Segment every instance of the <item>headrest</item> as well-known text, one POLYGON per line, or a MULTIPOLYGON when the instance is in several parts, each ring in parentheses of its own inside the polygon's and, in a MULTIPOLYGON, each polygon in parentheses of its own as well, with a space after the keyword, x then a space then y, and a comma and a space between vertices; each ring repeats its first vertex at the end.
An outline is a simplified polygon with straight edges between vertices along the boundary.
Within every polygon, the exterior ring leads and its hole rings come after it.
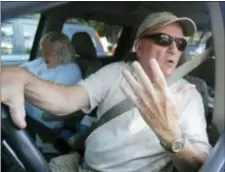
POLYGON ((126 54, 125 55, 122 59, 122 60, 126 62, 130 62, 138 60, 137 57, 136 52, 129 52, 126 54))
POLYGON ((92 40, 90 36, 87 32, 75 32, 73 36, 71 41, 73 45, 75 50, 76 50, 76 54, 77 54, 83 57, 91 59, 96 57, 97 55, 95 47, 92 40))

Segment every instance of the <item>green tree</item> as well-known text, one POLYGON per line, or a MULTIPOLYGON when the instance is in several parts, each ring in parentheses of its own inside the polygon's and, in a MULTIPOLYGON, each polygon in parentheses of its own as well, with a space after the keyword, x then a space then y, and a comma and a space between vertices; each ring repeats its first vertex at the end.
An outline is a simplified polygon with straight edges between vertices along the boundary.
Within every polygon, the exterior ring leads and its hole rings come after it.
POLYGON ((87 21, 83 19, 78 19, 75 21, 77 21, 83 25, 89 26, 95 29, 101 37, 104 36, 106 36, 109 41, 113 43, 116 43, 117 42, 119 33, 120 33, 121 27, 117 26, 113 26, 105 23, 92 20, 87 21))

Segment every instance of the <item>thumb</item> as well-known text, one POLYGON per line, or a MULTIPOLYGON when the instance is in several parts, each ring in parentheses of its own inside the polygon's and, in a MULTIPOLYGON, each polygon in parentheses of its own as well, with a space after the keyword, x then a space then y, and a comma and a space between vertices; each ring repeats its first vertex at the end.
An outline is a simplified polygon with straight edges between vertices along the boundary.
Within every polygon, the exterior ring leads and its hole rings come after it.
POLYGON ((23 95, 22 94, 19 98, 19 101, 18 99, 17 104, 13 105, 10 106, 10 115, 13 122, 17 127, 22 128, 22 129, 26 127, 25 114, 24 99, 23 95))

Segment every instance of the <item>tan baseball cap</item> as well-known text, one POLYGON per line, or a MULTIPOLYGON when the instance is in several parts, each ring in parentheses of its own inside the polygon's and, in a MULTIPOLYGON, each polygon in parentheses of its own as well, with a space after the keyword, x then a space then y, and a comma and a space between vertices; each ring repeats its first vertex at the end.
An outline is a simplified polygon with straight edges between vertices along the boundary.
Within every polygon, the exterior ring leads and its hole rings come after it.
POLYGON ((180 17, 180 18, 169 12, 157 12, 151 14, 146 17, 139 27, 136 36, 136 38, 140 37, 142 33, 148 29, 155 29, 160 28, 172 23, 177 22, 181 24, 183 30, 184 36, 191 36, 196 33, 197 29, 195 22, 191 19, 186 17, 180 17))

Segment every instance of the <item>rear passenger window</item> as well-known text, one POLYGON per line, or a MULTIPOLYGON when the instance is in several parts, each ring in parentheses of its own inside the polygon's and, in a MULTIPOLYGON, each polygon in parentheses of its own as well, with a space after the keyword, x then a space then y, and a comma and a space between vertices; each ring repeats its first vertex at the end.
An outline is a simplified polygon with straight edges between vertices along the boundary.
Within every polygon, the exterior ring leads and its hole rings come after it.
POLYGON ((25 62, 29 60, 31 50, 36 32, 39 22, 40 18, 40 14, 35 14, 33 15, 27 15, 18 17, 11 20, 1 22, 1 59, 2 65, 10 65, 10 66, 23 64, 25 62))
POLYGON ((87 33, 90 37, 95 48, 96 52, 96 57, 102 58, 104 57, 111 56, 114 54, 117 44, 122 28, 123 27, 111 25, 101 22, 91 20, 87 21, 82 19, 76 19, 72 18, 65 21, 64 26, 63 24, 62 32, 66 35, 72 40, 73 36, 79 32, 83 32, 87 33))

